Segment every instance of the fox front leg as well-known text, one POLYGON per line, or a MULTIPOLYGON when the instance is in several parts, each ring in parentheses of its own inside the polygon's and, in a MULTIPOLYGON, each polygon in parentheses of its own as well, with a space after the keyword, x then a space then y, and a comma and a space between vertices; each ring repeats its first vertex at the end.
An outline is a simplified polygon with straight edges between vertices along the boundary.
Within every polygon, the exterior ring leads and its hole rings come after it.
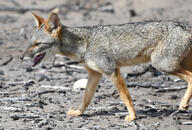
POLYGON ((128 110, 129 114, 129 116, 128 114, 125 118, 126 121, 131 121, 136 119, 136 115, 132 100, 128 90, 125 83, 123 78, 120 73, 120 69, 118 67, 115 72, 111 75, 111 79, 113 83, 116 87, 119 93, 121 98, 125 104, 128 110))
POLYGON ((92 97, 93 97, 98 85, 100 77, 101 77, 101 73, 95 71, 87 67, 86 68, 88 72, 88 81, 85 92, 84 91, 84 95, 82 99, 82 103, 79 109, 76 110, 72 109, 67 112, 68 115, 74 116, 78 116, 82 115, 85 110, 91 101, 92 97))

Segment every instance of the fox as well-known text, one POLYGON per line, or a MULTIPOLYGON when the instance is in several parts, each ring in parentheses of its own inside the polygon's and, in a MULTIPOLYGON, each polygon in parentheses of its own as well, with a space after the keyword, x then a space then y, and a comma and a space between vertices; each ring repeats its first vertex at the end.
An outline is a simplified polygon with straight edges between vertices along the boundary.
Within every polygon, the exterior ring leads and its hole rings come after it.
POLYGON ((34 17, 37 28, 31 39, 29 47, 24 51, 20 58, 23 59, 27 56, 33 58, 33 66, 39 64, 52 47, 54 49, 54 53, 63 55, 81 63, 84 66, 88 73, 88 80, 84 94, 82 98, 82 103, 78 109, 72 109, 67 112, 68 115, 75 116, 81 116, 90 103, 97 88, 101 76, 104 75, 110 79, 118 91, 120 97, 126 106, 129 114, 125 116, 125 121, 131 121, 136 119, 136 114, 133 102, 123 77, 120 71, 120 67, 134 65, 149 62, 158 70, 180 78, 187 82, 188 86, 179 106, 179 110, 188 110, 189 106, 189 102, 192 96, 192 27, 189 25, 181 22, 169 21, 155 21, 137 22, 115 25, 101 25, 93 26, 73 27, 69 27, 62 24, 57 13, 51 12, 47 20, 46 20, 32 11, 32 16, 34 17))

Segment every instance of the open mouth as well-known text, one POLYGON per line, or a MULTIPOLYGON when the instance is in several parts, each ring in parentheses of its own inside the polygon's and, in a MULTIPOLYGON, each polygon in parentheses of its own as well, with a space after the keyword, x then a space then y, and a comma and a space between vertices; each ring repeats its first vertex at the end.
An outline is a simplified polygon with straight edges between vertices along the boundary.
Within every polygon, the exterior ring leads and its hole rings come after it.
POLYGON ((41 53, 36 56, 35 57, 33 61, 33 66, 32 64, 33 67, 40 63, 44 57, 46 53, 41 53))

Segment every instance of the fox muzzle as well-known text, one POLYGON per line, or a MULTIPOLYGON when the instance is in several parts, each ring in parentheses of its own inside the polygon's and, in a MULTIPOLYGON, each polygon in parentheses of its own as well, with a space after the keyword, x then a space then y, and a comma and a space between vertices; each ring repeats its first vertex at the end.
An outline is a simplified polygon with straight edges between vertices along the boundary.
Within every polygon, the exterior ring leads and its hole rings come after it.
POLYGON ((24 50, 24 52, 20 57, 21 60, 23 60, 25 56, 29 53, 29 51, 32 46, 32 44, 30 44, 28 48, 27 48, 25 52, 24 50))

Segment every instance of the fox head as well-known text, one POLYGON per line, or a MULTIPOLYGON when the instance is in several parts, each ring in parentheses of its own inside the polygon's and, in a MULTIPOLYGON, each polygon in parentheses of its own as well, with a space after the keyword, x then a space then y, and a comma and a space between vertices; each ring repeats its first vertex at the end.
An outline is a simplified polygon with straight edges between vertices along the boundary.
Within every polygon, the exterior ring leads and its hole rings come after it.
POLYGON ((22 59, 26 56, 33 58, 34 58, 33 62, 33 66, 34 66, 41 62, 44 57, 45 56, 47 51, 55 45, 61 40, 61 23, 59 18, 57 14, 55 13, 51 13, 48 19, 49 20, 46 20, 32 12, 33 17, 34 17, 37 28, 31 39, 29 47, 24 52, 21 56, 20 58, 22 59))

